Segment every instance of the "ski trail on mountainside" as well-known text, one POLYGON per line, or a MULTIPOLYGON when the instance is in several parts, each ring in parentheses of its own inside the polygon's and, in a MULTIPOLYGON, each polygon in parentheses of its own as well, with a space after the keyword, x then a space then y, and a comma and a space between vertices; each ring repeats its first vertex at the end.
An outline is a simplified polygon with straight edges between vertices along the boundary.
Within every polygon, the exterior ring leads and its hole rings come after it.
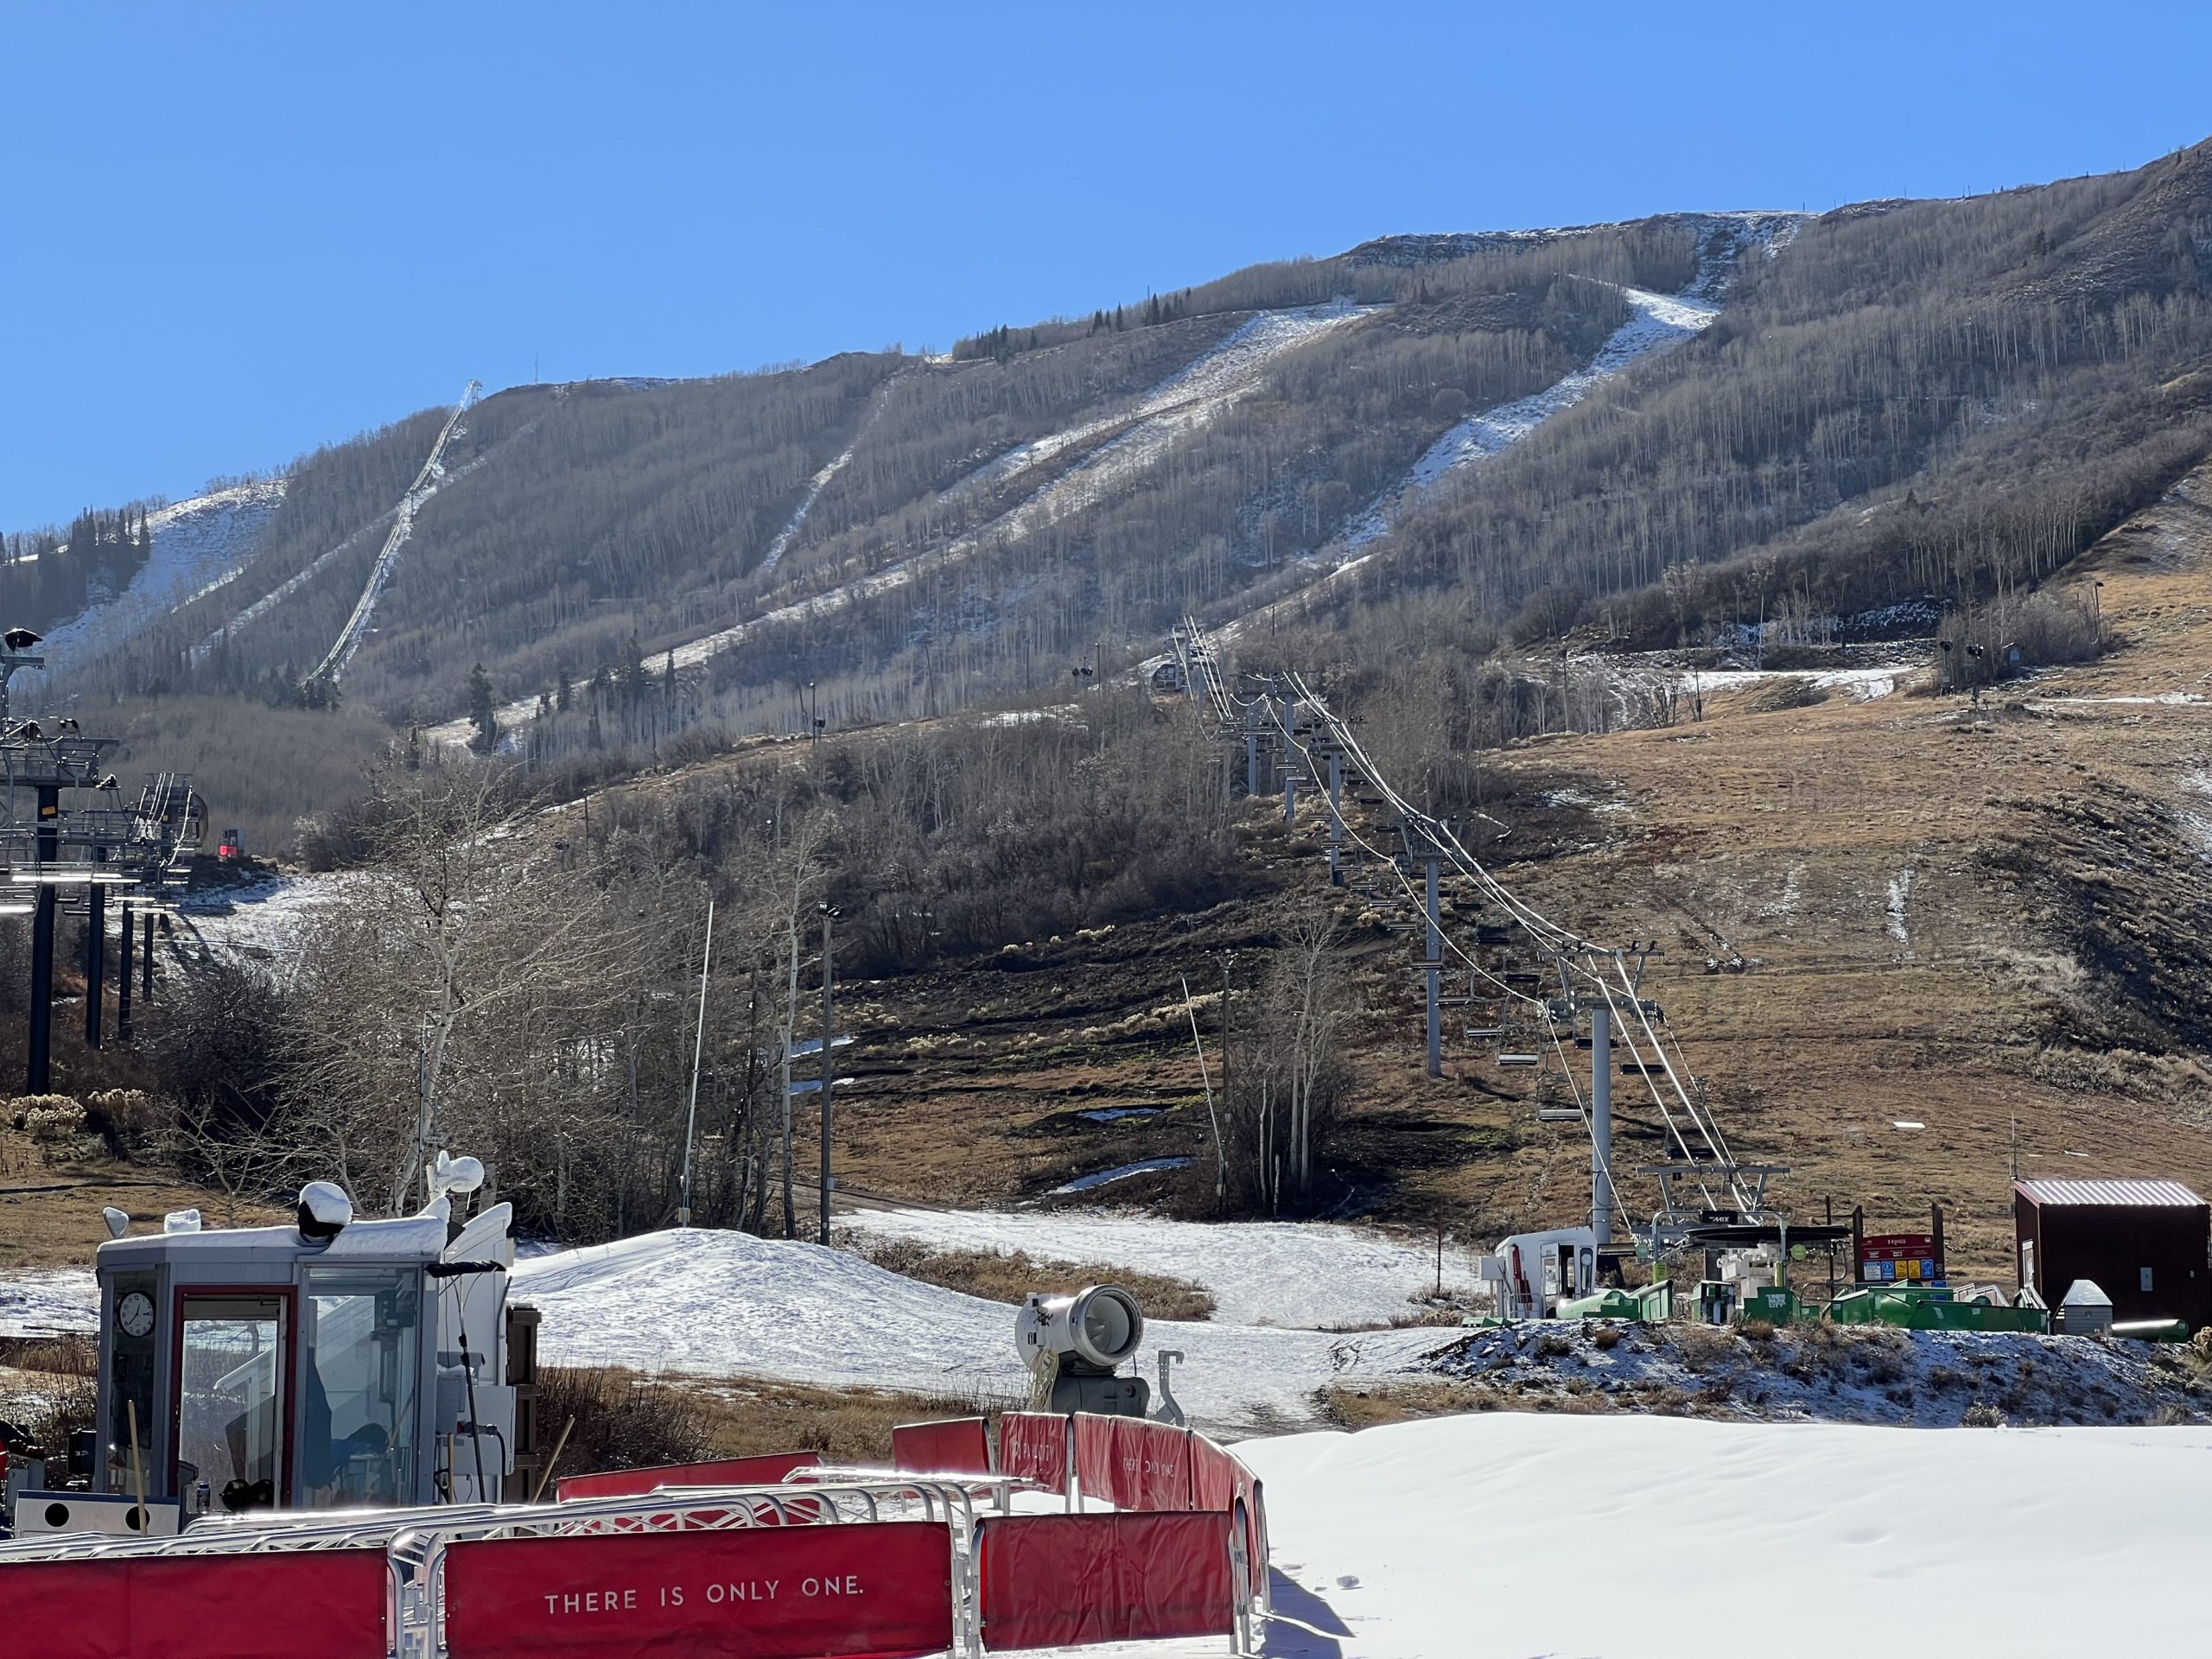
POLYGON ((772 575, 804 525, 823 489, 850 461, 857 446, 874 425, 899 375, 889 375, 872 395, 851 442, 845 448, 810 478, 790 519, 774 538, 758 567, 759 575, 772 575))
MULTIPOLYGON (((1376 555, 1365 550, 1452 476, 1520 442, 1555 415, 1575 405, 1639 361, 1669 352, 1705 330, 1720 313, 1722 298, 1744 255, 1756 249, 1771 255, 1788 245, 1808 216, 1799 214, 1747 213, 1713 215, 1700 232, 1694 277, 1680 293, 1667 296, 1630 287, 1618 289, 1635 314, 1610 336, 1589 362, 1540 392, 1482 411, 1456 424, 1432 444, 1402 480, 1352 518, 1338 538, 1315 556, 1324 569, 1300 591, 1310 595, 1363 566, 1376 555)), ((1216 636, 1225 640, 1268 606, 1224 624, 1216 636)))
MULTIPOLYGON (((1383 308, 1342 302, 1259 315, 1147 395, 1134 413, 1024 445, 983 469, 1005 467, 992 481, 1010 478, 1116 425, 1123 429, 1065 471, 1040 485, 1007 511, 935 550, 917 554, 874 573, 790 601, 673 649, 675 666, 690 670, 784 623, 830 617, 963 560, 989 543, 1026 537, 1099 502, 1160 461, 1177 442, 1211 424, 1261 385, 1266 369, 1281 355, 1383 308)), ((466 744, 474 733, 470 721, 461 718, 424 729, 425 738, 449 744, 466 744)), ((534 717, 534 696, 506 702, 497 713, 503 732, 534 717)))
MULTIPOLYGON (((237 630, 261 618, 305 586, 336 560, 356 549, 365 538, 406 510, 411 531, 412 513, 435 494, 460 482, 505 450, 531 435, 543 422, 542 414, 524 423, 494 445, 449 472, 441 468, 429 486, 418 493, 410 490, 411 508, 404 502, 378 515, 270 591, 240 611, 187 652, 188 661, 195 665, 237 630)), ((387 554, 397 554, 388 533, 386 549, 379 556, 380 565, 387 554)), ((566 388, 557 388, 555 394, 556 401, 564 395, 566 388)))
POLYGON ((1407 506, 1417 505, 1455 471, 1501 452, 1643 359, 1669 352, 1706 329, 1720 313, 1720 302, 1741 257, 1751 249, 1781 246, 1795 233, 1799 216, 1774 214, 1718 216, 1700 230, 1694 279, 1677 295, 1663 296, 1627 286, 1618 289, 1635 314, 1609 337, 1590 362, 1540 392, 1474 415, 1448 430, 1415 462, 1404 480, 1378 498, 1354 519, 1341 540, 1353 552, 1386 533, 1407 506))
MULTIPOLYGON (((150 512, 145 520, 152 538, 151 554, 121 593, 49 631, 42 652, 57 668, 67 669, 128 642, 176 608, 223 586, 245 568, 257 539, 283 502, 287 481, 281 478, 216 491, 150 512)), ((34 684, 39 671, 29 671, 18 683, 19 690, 34 684)))

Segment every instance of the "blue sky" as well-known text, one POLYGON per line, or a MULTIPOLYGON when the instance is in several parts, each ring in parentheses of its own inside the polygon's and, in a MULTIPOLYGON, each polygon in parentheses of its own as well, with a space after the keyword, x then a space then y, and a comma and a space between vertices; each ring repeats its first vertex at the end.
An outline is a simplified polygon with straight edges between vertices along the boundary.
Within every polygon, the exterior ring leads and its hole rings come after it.
POLYGON ((0 9, 0 526, 20 530, 142 495, 187 496, 213 474, 260 468, 457 395, 461 388, 616 373, 699 375, 899 342, 944 346, 963 332, 1136 299, 1268 257, 1333 251, 1377 232, 1586 222, 1688 207, 1823 207, 1876 195, 1943 195, 2132 166, 2212 134, 2212 7, 2034 5, 1236 5, 1103 8, 795 5, 192 4, 0 9))

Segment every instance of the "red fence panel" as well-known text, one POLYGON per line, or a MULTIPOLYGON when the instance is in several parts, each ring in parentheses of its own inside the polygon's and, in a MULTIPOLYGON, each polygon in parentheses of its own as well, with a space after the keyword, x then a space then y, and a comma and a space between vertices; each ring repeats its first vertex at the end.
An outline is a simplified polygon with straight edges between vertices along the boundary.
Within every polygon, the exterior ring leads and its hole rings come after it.
POLYGON ((981 1552, 984 1644, 1000 1649, 1229 1634, 1234 1629, 1235 1601, 1225 1517, 1218 1514, 1113 1514, 990 1518, 982 1522, 981 1552))
POLYGON ((557 1499, 638 1496, 660 1487, 772 1484, 781 1481, 795 1468, 819 1466, 822 1459, 817 1452, 804 1451, 728 1459, 585 1474, 564 1478, 556 1484, 557 1499))
POLYGON ((0 1651, 44 1659, 385 1659, 386 1555, 380 1548, 276 1554, 18 1563, 0 1568, 0 1651))
POLYGON ((979 1417, 896 1426, 893 1432, 893 1467, 904 1472, 992 1473, 987 1421, 979 1417))
POLYGON ((1236 1496, 1238 1464, 1230 1455, 1203 1435, 1193 1433, 1191 1442, 1192 1473, 1192 1508, 1202 1510, 1225 1511, 1232 1508, 1236 1496))
POLYGON ((1000 1423, 1001 1471, 1065 1492, 1069 1481, 1068 1417, 1061 1414, 1009 1413, 1002 1414, 1000 1423))
POLYGON ((1121 1482, 1127 1501, 1122 1507, 1147 1511, 1187 1511, 1192 1507, 1191 1435, 1187 1429, 1135 1420, 1126 1420, 1117 1437, 1117 1450, 1122 1459, 1121 1482))
POLYGON ((1084 1500, 1097 1499, 1121 1507, 1116 1433, 1117 1418, 1079 1413, 1074 1416, 1074 1456, 1077 1482, 1084 1500))
POLYGON ((679 1652, 689 1659, 910 1659, 952 1645, 950 1539, 942 1523, 891 1522, 794 1529, 468 1541, 449 1547, 446 1571, 447 1636, 452 1659, 545 1659, 546 1655, 587 1654, 593 1659, 661 1659, 679 1652))

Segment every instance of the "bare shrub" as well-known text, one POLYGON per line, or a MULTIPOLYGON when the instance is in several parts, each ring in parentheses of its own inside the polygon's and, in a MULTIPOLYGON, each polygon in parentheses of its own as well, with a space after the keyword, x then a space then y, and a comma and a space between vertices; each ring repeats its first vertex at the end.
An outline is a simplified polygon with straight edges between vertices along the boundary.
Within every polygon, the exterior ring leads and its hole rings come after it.
POLYGON ((537 1374, 538 1421, 553 1435, 570 1423, 560 1467, 569 1472, 607 1471, 696 1461, 706 1456, 712 1429, 711 1415, 698 1393, 607 1367, 578 1369, 542 1367, 537 1374))
POLYGON ((1018 1305, 1032 1292, 1061 1293, 1103 1281, 1120 1285, 1135 1294, 1148 1318, 1179 1320, 1208 1320, 1215 1311, 1214 1299, 1204 1287, 1170 1276, 1106 1264, 1034 1258, 1020 1250, 939 1249, 918 1240, 849 1232, 836 1240, 840 1246, 893 1273, 989 1300, 1018 1305))

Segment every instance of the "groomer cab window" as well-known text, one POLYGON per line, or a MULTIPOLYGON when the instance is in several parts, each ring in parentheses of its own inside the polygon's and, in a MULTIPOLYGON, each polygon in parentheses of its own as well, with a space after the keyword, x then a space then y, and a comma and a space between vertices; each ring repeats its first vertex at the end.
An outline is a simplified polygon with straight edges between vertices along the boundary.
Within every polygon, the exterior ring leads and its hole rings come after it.
POLYGON ((181 1495, 206 1484, 213 1510, 232 1512, 276 1507, 286 1485, 291 1372, 291 1297, 289 1293, 219 1292, 185 1292, 181 1297, 175 1415, 175 1490, 181 1495))
POLYGON ((309 1508, 406 1503, 415 1500, 417 1448, 422 1440, 417 1426, 422 1274, 411 1267, 309 1267, 305 1272, 303 1412, 302 1425, 300 1502, 309 1508))

